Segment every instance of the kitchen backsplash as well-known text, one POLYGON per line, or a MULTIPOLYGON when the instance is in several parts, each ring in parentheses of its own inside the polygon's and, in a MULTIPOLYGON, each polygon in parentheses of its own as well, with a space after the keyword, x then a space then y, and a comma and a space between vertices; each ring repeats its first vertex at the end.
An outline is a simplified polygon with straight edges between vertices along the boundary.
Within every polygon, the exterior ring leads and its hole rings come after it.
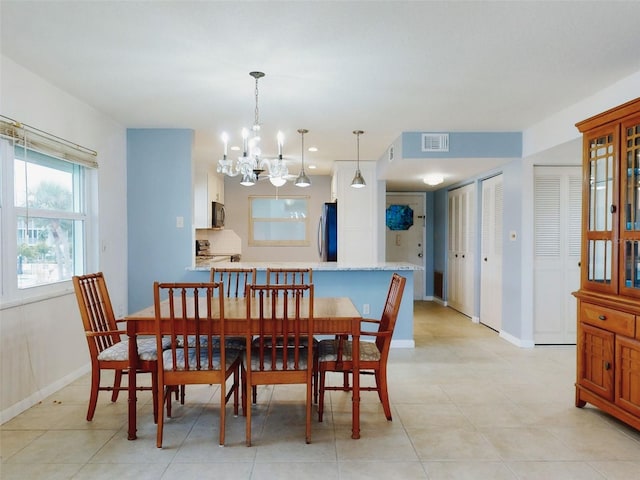
POLYGON ((241 254, 241 239, 234 231, 227 229, 216 230, 206 229, 196 229, 196 240, 209 240, 210 244, 210 253, 213 255, 230 255, 241 254))

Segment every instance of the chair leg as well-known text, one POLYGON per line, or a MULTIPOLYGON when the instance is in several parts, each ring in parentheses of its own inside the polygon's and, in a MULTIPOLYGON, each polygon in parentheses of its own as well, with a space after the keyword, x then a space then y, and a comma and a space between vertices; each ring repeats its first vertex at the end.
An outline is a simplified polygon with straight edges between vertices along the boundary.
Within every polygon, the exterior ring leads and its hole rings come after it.
POLYGON ((155 369, 151 371, 152 383, 152 393, 153 409, 154 423, 158 424, 157 423, 158 419, 158 385, 157 370, 155 369))
POLYGON ((378 395, 383 407, 384 412, 387 420, 392 421, 392 416, 390 406, 388 393, 387 384, 386 368, 382 367, 381 370, 375 370, 375 378, 378 395))
POLYGON ((123 374, 122 370, 115 370, 114 381, 111 400, 112 402, 116 402, 118 397, 119 392, 121 387, 122 374, 123 374))
POLYGON ((318 373, 319 379, 319 387, 318 410, 318 421, 321 422, 323 421, 324 398, 325 392, 325 370, 321 368, 318 373))
MULTIPOLYGON (((219 439, 219 445, 224 447, 225 441, 225 436, 226 414, 226 383, 224 379, 223 379, 220 385, 220 416, 219 439)), ((226 367, 222 366, 223 370, 226 367)))
POLYGON ((92 365, 91 386, 90 396, 87 415, 86 420, 91 421, 93 417, 95 412, 100 385, 100 368, 96 365, 92 365))
POLYGON ((157 396, 158 400, 157 408, 158 412, 157 431, 157 448, 162 448, 163 433, 164 415, 164 405, 167 398, 164 397, 170 397, 171 392, 169 387, 164 388, 164 387, 158 384, 157 392, 158 392, 157 396))

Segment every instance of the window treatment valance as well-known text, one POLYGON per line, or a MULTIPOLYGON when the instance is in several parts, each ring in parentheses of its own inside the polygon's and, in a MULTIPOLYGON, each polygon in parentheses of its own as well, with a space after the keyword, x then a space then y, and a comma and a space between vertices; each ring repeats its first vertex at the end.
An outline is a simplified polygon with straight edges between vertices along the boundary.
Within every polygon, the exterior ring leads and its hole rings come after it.
POLYGON ((97 158, 97 152, 61 138, 0 115, 0 137, 7 138, 15 142, 15 144, 50 155, 54 156, 63 160, 90 168, 98 168, 97 158))

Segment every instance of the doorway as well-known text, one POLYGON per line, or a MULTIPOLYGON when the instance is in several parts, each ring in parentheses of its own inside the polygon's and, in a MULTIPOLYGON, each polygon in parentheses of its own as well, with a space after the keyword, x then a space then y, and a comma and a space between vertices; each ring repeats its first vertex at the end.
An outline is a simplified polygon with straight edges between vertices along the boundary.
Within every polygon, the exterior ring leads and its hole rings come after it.
MULTIPOLYGON (((425 206, 426 198, 424 193, 387 193, 386 198, 386 210, 392 217, 385 227, 386 237, 386 243, 385 258, 387 262, 406 262, 424 267, 425 265, 424 259, 425 251, 424 241, 425 231, 425 206)), ((423 300, 425 296, 425 273, 424 269, 414 271, 414 300, 423 300)))

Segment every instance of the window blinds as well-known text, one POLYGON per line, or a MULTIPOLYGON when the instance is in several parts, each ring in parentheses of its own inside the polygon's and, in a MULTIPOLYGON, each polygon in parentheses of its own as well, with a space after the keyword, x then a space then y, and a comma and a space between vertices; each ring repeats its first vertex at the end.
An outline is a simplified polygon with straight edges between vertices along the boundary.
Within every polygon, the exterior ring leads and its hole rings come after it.
POLYGON ((21 146, 54 156, 63 160, 90 168, 98 168, 97 158, 97 152, 61 138, 0 115, 0 137, 11 139, 17 145, 21 146))

